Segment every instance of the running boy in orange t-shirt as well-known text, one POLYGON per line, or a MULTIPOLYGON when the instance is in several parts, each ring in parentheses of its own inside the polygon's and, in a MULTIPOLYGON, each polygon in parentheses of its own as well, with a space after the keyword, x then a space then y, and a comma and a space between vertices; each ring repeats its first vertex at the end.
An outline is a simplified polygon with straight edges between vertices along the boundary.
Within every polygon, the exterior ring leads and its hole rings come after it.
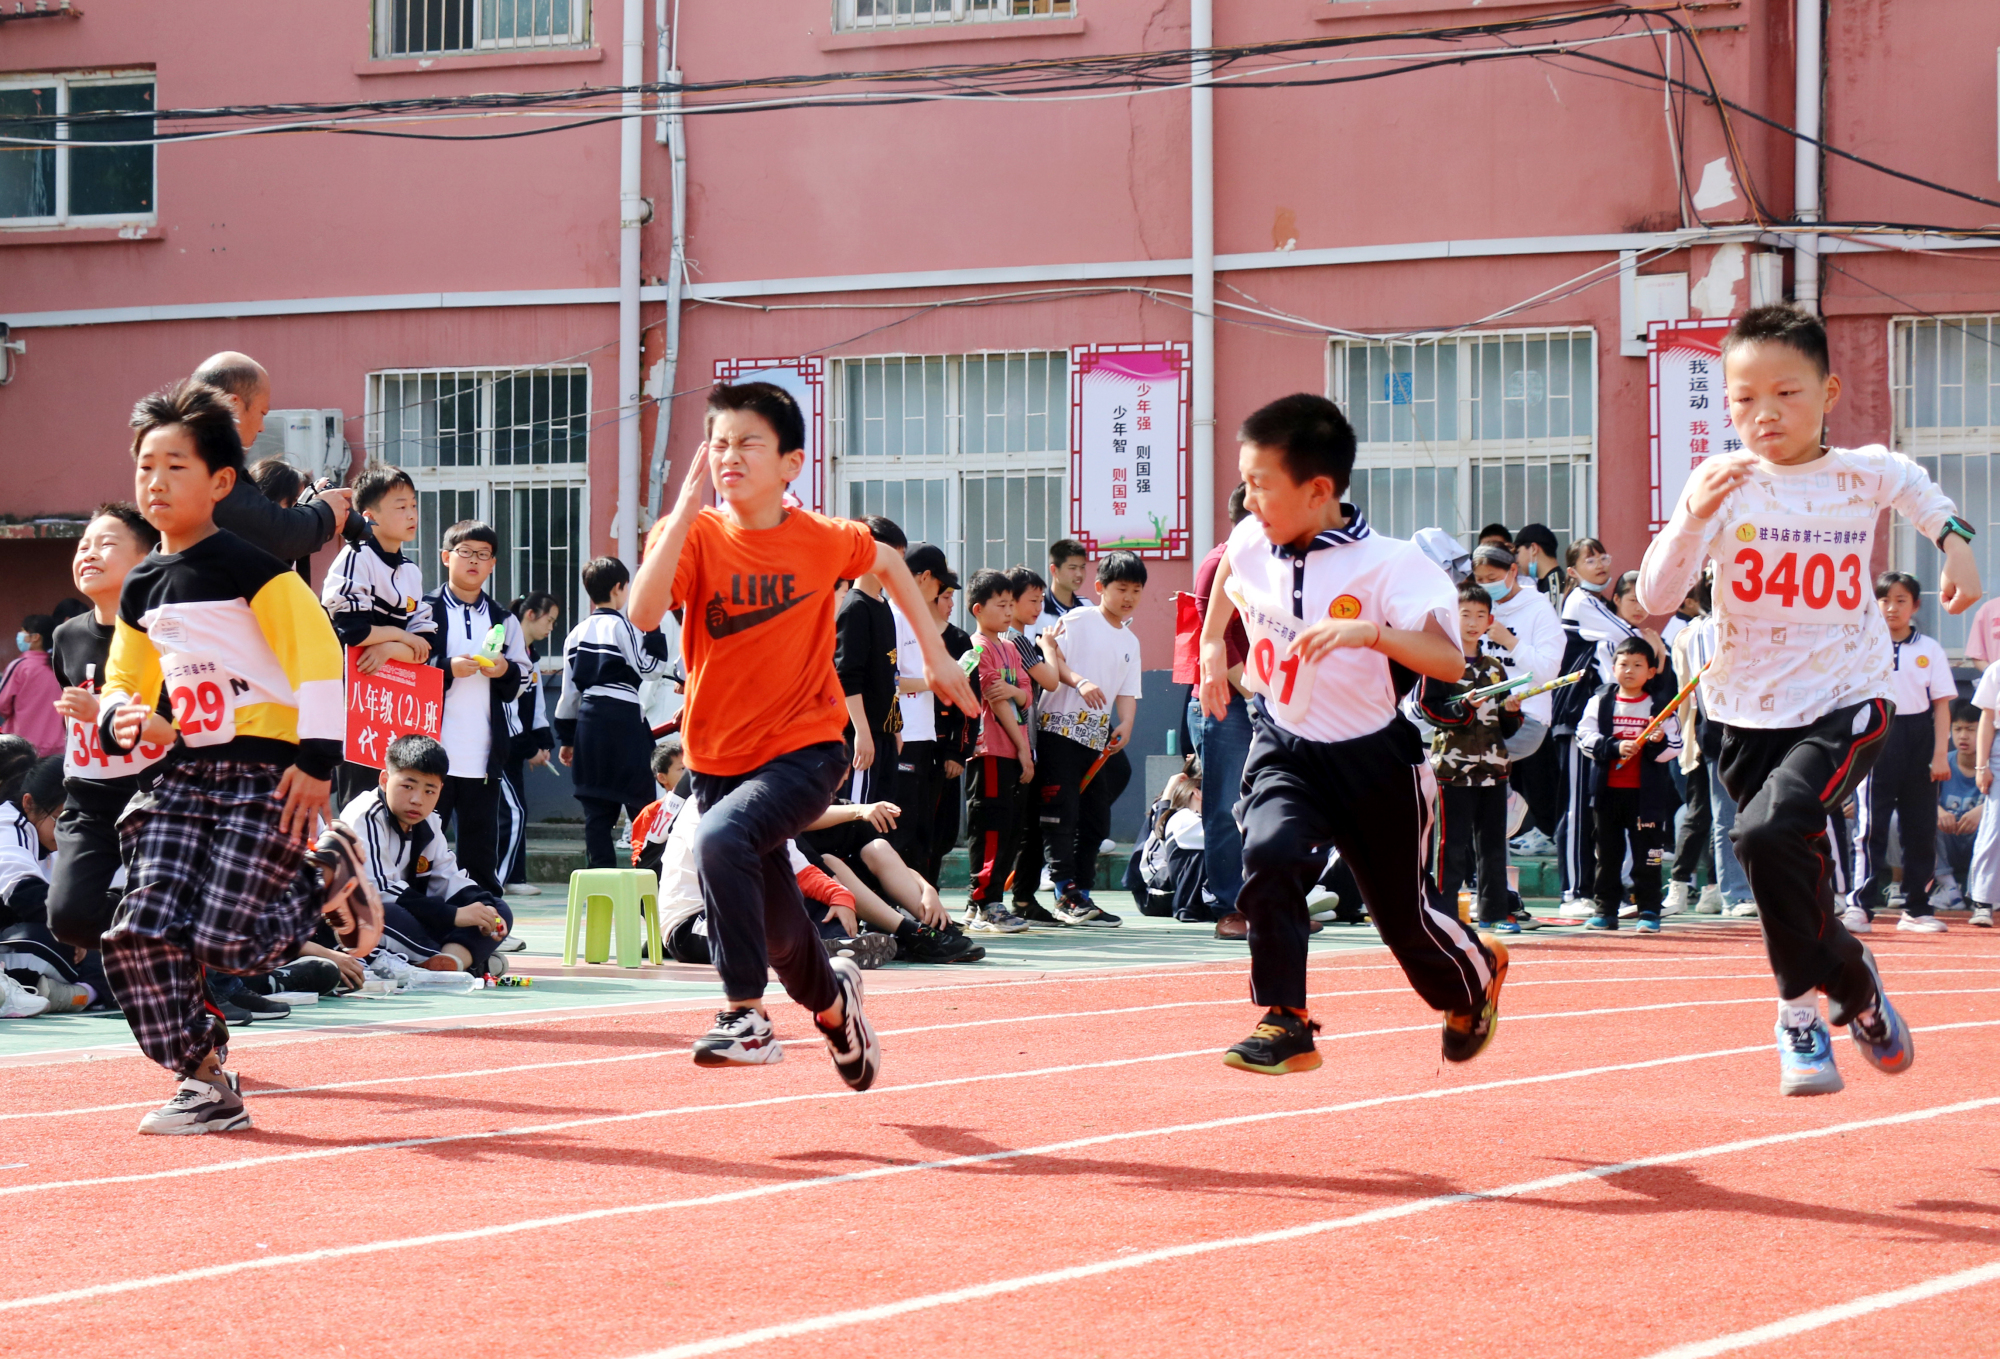
MULTIPOLYGON (((711 389, 706 435, 671 515, 655 527, 628 599, 628 614, 642 630, 656 627, 669 608, 684 610, 682 641, 687 676, 681 735, 701 820, 695 849, 713 957, 728 999, 712 1030, 694 1045, 694 1060, 704 1066, 759 1064, 783 1059, 763 1001, 770 968, 795 1000, 812 1011, 843 1081, 858 1091, 873 1083, 880 1052, 863 1014, 860 971, 847 958, 830 962, 791 868, 786 845, 825 811, 849 766, 841 738, 849 717, 833 662, 835 581, 876 573, 907 618, 927 611, 899 551, 878 545, 864 525, 785 507, 785 489, 803 468, 805 427, 798 405, 781 387, 754 382, 711 389), (713 490, 723 504, 704 508, 713 490)), ((940 697, 975 715, 979 703, 937 633, 922 634, 926 677, 940 697)))

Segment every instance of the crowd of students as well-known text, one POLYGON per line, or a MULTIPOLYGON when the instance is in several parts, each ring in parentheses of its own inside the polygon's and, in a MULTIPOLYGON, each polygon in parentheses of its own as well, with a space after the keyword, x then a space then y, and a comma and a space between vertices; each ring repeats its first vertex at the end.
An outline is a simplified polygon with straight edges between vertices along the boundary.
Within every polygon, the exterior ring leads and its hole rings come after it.
MULTIPOLYGON (((477 520, 440 527, 440 586, 410 558, 421 502, 406 470, 371 464, 346 492, 243 457, 269 405, 269 377, 244 355, 225 354, 134 408, 135 501, 101 506, 79 541, 73 576, 89 607, 66 622, 28 619, 22 660, 0 683, 5 714, 55 715, 53 739, 0 735, 0 1017, 115 1007, 180 1089, 140 1130, 188 1134, 249 1124, 227 1056, 229 1028, 332 992, 504 975, 524 872, 525 768, 554 756, 572 770, 591 867, 620 862, 616 826, 630 815, 629 861, 659 872, 659 925, 675 959, 715 967, 727 1001, 693 1055, 706 1067, 782 1060, 764 998, 771 972, 812 1015, 843 1081, 866 1090, 880 1069, 860 973, 890 961, 979 962, 972 935, 1122 925, 1093 895, 1112 805, 1127 785, 1143 663, 1132 619, 1146 597, 1147 566, 1129 551, 1106 554, 1085 599, 1083 547, 1052 543, 1048 571, 979 569, 963 585, 970 633, 950 623, 960 583, 945 553, 883 518, 829 520, 789 498, 804 450, 803 415, 783 390, 760 382, 712 389, 703 445, 636 570, 604 557, 580 572, 591 610, 569 628, 553 714, 541 680, 557 605, 543 594, 501 605, 485 591, 505 543, 477 520), (437 734, 392 740, 379 768, 344 761, 345 675, 394 663, 435 667, 444 693, 437 734), (959 920, 937 892, 963 792, 971 885, 959 920), (346 537, 316 598, 298 565, 336 532, 346 537), (646 694, 665 684, 679 711, 655 723, 646 694)), ((1444 1058, 1470 1061, 1493 1039, 1510 935, 1542 925, 1508 883, 1508 849, 1557 851, 1565 915, 1605 932, 1690 909, 1760 918, 1778 983, 1784 1093, 1839 1089, 1816 992, 1877 1068, 1904 1070, 1914 1049, 1857 935, 1888 902, 1891 825, 1902 867, 1902 930, 1942 931, 1933 900, 1962 891, 1985 926, 2000 885, 2000 817, 1986 817, 2000 662, 1960 704, 1942 647, 1914 630, 1923 591, 1909 574, 1861 578, 1875 505, 1896 506, 1939 542, 1946 608, 1977 598, 1969 530, 1915 464, 1883 450, 1824 450, 1814 425, 1839 392, 1816 320, 1769 307, 1740 322, 1724 350, 1737 429, 1761 454, 1704 465, 1640 570, 1619 574, 1601 541, 1489 524, 1469 553, 1440 531, 1390 539, 1347 502, 1355 435, 1324 397, 1281 397, 1243 421, 1231 535, 1197 567, 1189 764, 1155 806, 1128 880, 1143 906, 1247 942, 1261 1022, 1224 1060, 1269 1075, 1318 1066, 1305 990, 1306 939, 1322 922, 1371 920, 1419 995, 1444 1016, 1444 1058), (1795 472, 1832 458, 1871 518, 1827 510, 1795 472), (1742 544, 1732 557, 1712 547, 1725 506, 1742 544), (1855 549, 1797 562, 1796 543, 1855 549)))

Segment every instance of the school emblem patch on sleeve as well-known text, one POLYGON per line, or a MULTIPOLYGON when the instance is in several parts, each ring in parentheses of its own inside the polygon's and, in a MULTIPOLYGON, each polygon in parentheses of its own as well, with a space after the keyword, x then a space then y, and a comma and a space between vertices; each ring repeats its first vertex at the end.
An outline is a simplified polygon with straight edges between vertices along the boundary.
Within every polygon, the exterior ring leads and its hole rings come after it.
POLYGON ((1351 619, 1359 617, 1362 610, 1361 600, 1350 594, 1343 594, 1335 599, 1329 606, 1329 616, 1338 619, 1351 619))
POLYGON ((1916 667, 1921 668, 1928 668, 1930 664, 1929 656, 1920 655, 1915 658, 1916 667))

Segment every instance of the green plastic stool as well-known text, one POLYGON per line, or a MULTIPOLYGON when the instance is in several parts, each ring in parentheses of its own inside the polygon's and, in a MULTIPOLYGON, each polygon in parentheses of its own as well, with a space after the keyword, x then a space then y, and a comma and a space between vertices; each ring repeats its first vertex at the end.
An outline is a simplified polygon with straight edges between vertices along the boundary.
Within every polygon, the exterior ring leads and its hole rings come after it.
POLYGON ((614 931, 618 966, 637 967, 645 962, 640 931, 641 916, 645 922, 645 944, 650 946, 651 960, 656 966, 665 960, 659 928, 658 881, 652 870, 628 869, 577 869, 570 877, 565 934, 564 965, 575 965, 579 930, 584 933, 584 959, 591 964, 610 960, 614 931))

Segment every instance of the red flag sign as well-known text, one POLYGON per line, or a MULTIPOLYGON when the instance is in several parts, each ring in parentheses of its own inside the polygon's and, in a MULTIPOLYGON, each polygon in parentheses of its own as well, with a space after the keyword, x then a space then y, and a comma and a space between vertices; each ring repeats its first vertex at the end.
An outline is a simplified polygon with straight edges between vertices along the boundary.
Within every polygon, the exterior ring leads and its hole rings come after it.
POLYGON ((384 767, 387 746, 402 735, 415 734, 440 737, 443 690, 441 671, 432 667, 387 660, 374 674, 361 674, 356 665, 361 649, 347 649, 345 759, 377 769, 384 767))

